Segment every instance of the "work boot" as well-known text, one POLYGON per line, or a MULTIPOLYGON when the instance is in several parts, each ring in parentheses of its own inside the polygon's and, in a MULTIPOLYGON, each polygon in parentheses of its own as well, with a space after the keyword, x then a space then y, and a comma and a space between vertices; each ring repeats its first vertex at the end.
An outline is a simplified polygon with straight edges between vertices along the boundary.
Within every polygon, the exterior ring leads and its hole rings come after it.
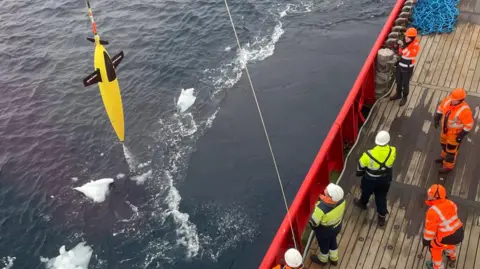
POLYGON ((448 267, 453 268, 455 268, 456 264, 456 257, 452 258, 449 256, 447 256, 448 263, 448 267))
POLYGON ((378 215, 378 224, 381 228, 382 227, 385 225, 386 221, 386 216, 384 216, 378 215))
POLYGON ((403 96, 399 104, 399 106, 404 106, 406 104, 407 100, 407 96, 403 96))
POLYGON ((401 97, 401 94, 397 93, 396 93, 396 94, 390 97, 390 100, 394 101, 392 100, 397 100, 403 97, 401 97))
POLYGON ((448 168, 442 167, 443 168, 439 168, 438 172, 441 173, 447 173, 453 170, 452 168, 448 168))
POLYGON ((360 199, 358 198, 354 198, 354 205, 355 205, 363 210, 367 210, 368 209, 366 205, 362 203, 360 199))
POLYGON ((336 261, 334 261, 329 258, 329 261, 332 266, 334 266, 338 265, 338 260, 336 261))
POLYGON ((324 262, 320 261, 321 260, 317 257, 319 256, 313 255, 312 254, 310 258, 312 262, 322 265, 327 265, 328 262, 324 262))
POLYGON ((443 163, 444 158, 440 158, 442 157, 435 159, 435 163, 443 163))
POLYGON ((426 267, 429 269, 434 269, 433 264, 433 262, 431 261, 426 261, 426 267))

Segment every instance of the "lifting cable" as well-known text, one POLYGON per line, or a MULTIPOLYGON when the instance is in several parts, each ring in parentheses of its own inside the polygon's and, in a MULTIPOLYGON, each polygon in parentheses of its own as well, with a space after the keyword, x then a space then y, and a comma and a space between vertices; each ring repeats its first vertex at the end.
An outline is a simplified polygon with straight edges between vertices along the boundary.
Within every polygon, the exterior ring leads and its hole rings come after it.
MULTIPOLYGON (((297 244, 294 233, 291 218, 289 212, 288 203, 287 203, 285 194, 277 164, 275 157, 269 137, 265 124, 258 100, 256 94, 249 72, 248 67, 248 62, 245 66, 246 72, 250 85, 256 104, 260 118, 270 151, 280 187, 285 205, 292 235, 293 241, 296 249, 298 250, 297 244)), ((236 32, 234 23, 230 13, 230 10, 228 5, 227 0, 224 0, 225 4, 234 33, 240 53, 242 53, 242 48, 238 37, 236 32)))

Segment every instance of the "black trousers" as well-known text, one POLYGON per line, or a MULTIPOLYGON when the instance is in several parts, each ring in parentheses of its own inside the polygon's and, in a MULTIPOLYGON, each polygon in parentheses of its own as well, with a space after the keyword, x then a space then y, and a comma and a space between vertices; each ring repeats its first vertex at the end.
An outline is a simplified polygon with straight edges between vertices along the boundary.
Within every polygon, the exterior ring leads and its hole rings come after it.
POLYGON ((461 243, 463 241, 464 237, 464 230, 463 226, 460 228, 454 233, 448 236, 443 238, 441 241, 442 244, 452 245, 456 245, 461 243))
POLYGON ((332 228, 319 226, 314 228, 314 231, 322 254, 328 254, 330 249, 331 250, 337 250, 338 246, 336 238, 339 233, 340 233, 342 226, 342 224, 341 224, 334 228, 332 228))
POLYGON ((397 84, 396 94, 402 96, 402 92, 404 97, 408 96, 409 92, 409 84, 411 77, 413 73, 413 67, 408 68, 397 65, 396 68, 396 86, 397 84))
POLYGON ((391 177, 387 177, 374 179, 371 179, 367 176, 363 176, 361 182, 361 192, 362 190, 360 201, 365 205, 367 204, 371 195, 374 194, 375 196, 375 201, 377 209, 377 213, 382 216, 386 216, 388 212, 387 207, 387 195, 390 187, 391 177))

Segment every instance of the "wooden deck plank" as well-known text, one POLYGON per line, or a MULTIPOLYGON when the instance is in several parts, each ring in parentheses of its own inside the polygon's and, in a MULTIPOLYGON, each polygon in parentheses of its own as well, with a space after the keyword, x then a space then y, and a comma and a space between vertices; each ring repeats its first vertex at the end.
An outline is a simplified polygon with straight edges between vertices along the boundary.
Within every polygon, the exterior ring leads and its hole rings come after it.
MULTIPOLYGON (((403 114, 407 117, 411 116, 411 113, 418 103, 422 95, 423 89, 419 86, 415 86, 415 90, 410 102, 406 104, 407 108, 403 114)), ((412 168, 418 164, 418 160, 413 160, 418 158, 418 154, 417 154, 412 157, 406 177, 401 175, 401 173, 397 173, 395 179, 395 181, 403 182, 407 181, 413 177, 413 175, 408 173, 413 172, 415 170, 412 168)), ((403 168, 406 163, 404 162, 403 161, 401 165, 403 168)))
POLYGON ((389 206, 390 212, 387 218, 387 223, 383 228, 378 227, 374 236, 372 243, 368 252, 366 258, 363 268, 367 269, 368 268, 378 268, 381 261, 381 257, 384 253, 386 241, 391 230, 393 225, 393 221, 392 221, 395 217, 397 213, 400 203, 398 199, 392 204, 390 200, 389 206))
MULTIPOLYGON (((478 239, 477 244, 476 246, 472 246, 472 248, 474 248, 477 250, 474 264, 474 268, 480 268, 480 249, 479 251, 480 245, 480 237, 479 233, 480 227, 480 212, 477 211, 476 214, 476 219, 475 221, 477 222, 473 229, 476 233, 477 237, 475 237, 474 238, 475 234, 473 236, 474 240, 476 238, 478 239)), ((472 258, 473 260, 473 257, 472 258)))
MULTIPOLYGON (((418 95, 417 86, 413 85, 410 86, 410 91, 408 96, 407 101, 404 106, 400 107, 399 108, 395 117, 396 118, 400 117, 401 115, 405 113, 409 106, 412 102, 412 100, 415 100, 415 95, 418 95)), ((396 103, 392 102, 392 105, 396 103)))
POLYGON ((461 248, 457 248, 457 254, 458 252, 457 259, 457 266, 462 269, 465 265, 465 263, 467 251, 461 251, 462 247, 466 250, 467 248, 468 250, 468 246, 470 239, 470 233, 471 229, 474 219, 475 213, 472 207, 469 209, 467 220, 464 224, 465 226, 465 230, 464 239, 460 247, 461 248))
MULTIPOLYGON (((447 58, 447 56, 449 52, 451 47, 455 45, 453 41, 454 37, 455 37, 455 33, 451 33, 446 36, 446 39, 444 47, 441 53, 438 57, 438 61, 433 72, 432 73, 432 79, 426 83, 428 83, 433 85, 437 85, 442 71, 445 67, 446 63, 448 63, 447 58)), ((442 37, 445 38, 445 36, 442 37)))
MULTIPOLYGON (((378 110, 378 114, 376 115, 375 116, 371 125, 366 131, 368 136, 370 136, 375 133, 376 133, 379 125, 382 121, 382 117, 384 117, 384 114, 389 112, 390 111, 392 107, 391 102, 390 104, 387 97, 386 99, 379 101, 382 102, 378 110)), ((367 141, 361 141, 365 143, 367 141)))
POLYGON ((475 12, 475 8, 478 4, 478 1, 475 0, 471 0, 466 2, 468 3, 465 10, 466 11, 471 12, 475 12))
POLYGON ((474 219, 477 223, 472 224, 468 246, 464 268, 479 268, 474 265, 480 263, 475 260, 479 257, 477 257, 478 247, 479 249, 480 230, 480 226, 478 222, 478 217, 479 219, 480 215, 478 208, 477 208, 474 219))
POLYGON ((476 42, 477 44, 479 33, 480 28, 476 25, 472 26, 474 27, 473 34, 469 44, 465 58, 465 62, 456 80, 456 85, 453 87, 464 87, 466 83, 467 78, 469 69, 470 67, 470 63, 476 59, 472 59, 475 52, 476 42))
POLYGON ((444 86, 445 85, 445 81, 454 60, 454 56, 457 50, 457 49, 461 43, 460 41, 462 36, 464 35, 467 23, 459 23, 457 27, 457 29, 454 33, 453 42, 449 49, 447 56, 446 54, 446 59, 442 69, 441 68, 440 76, 436 85, 440 86, 444 86))
MULTIPOLYGON (((477 62, 474 68, 474 71, 472 80, 471 85, 469 88, 470 90, 475 92, 480 93, 480 60, 477 60, 477 62)), ((480 50, 480 42, 478 43, 477 44, 477 51, 480 50)), ((478 58, 478 53, 477 56, 478 58)))
MULTIPOLYGON (((410 251, 410 252, 403 254, 408 256, 405 257, 406 261, 407 259, 406 265, 404 268, 415 268, 414 264, 418 263, 419 257, 419 253, 422 249, 422 241, 420 236, 411 235, 412 238, 413 236, 412 243, 412 247, 410 251)), ((416 232, 416 234, 422 234, 423 228, 423 222, 419 227, 416 232)), ((399 263, 399 268, 403 268, 401 267, 402 263, 399 263)))
MULTIPOLYGON (((352 236, 355 231, 355 226, 361 214, 360 210, 356 209, 354 209, 348 221, 344 222, 345 226, 345 231, 341 238, 339 242, 339 253, 346 253, 346 250, 349 245, 352 238, 352 236)), ((343 258, 340 262, 340 263, 345 262, 343 258)), ((344 254, 341 255, 344 256, 344 254)))
POLYGON ((467 0, 469 1, 460 1, 460 3, 458 5, 458 9, 462 11, 468 11, 469 9, 469 5, 471 5, 472 0, 467 0))
POLYGON ((407 193, 403 193, 402 199, 406 199, 401 202, 401 205, 396 217, 393 229, 394 231, 390 236, 386 251, 383 257, 381 266, 390 269, 395 269, 401 252, 404 240, 406 236, 408 222, 409 221, 405 218, 407 214, 407 210, 413 207, 414 200, 411 193, 405 192, 407 193))
POLYGON ((425 62, 426 56, 429 53, 435 37, 430 35, 423 38, 425 38, 425 46, 423 47, 419 47, 421 52, 417 55, 418 61, 414 70, 411 80, 416 82, 417 80, 418 82, 419 74, 422 72, 423 66, 425 62))
MULTIPOLYGON (((423 178, 422 177, 423 172, 424 174, 425 167, 429 167, 426 162, 431 162, 431 157, 430 159, 429 153, 420 148, 416 151, 420 152, 420 156, 418 160, 418 163, 414 172, 411 177, 407 183, 418 186, 423 178)), ((428 129, 430 130, 424 131, 425 135, 419 136, 418 140, 420 141, 420 144, 424 144, 429 147, 433 148, 435 144, 438 145, 438 141, 432 137, 433 128, 432 130, 428 129)), ((432 103, 438 102, 437 99, 432 99, 432 103)), ((442 98, 440 94, 439 99, 442 98)), ((431 90, 428 91, 431 92, 431 90)))
POLYGON ((464 47, 466 42, 469 42, 470 37, 471 39, 471 34, 472 24, 468 23, 467 23, 458 41, 458 44, 448 67, 448 71, 446 74, 445 80, 443 84, 444 87, 450 87, 454 73, 455 69, 459 67, 457 66, 463 64, 462 57, 461 57, 464 51, 464 47))
POLYGON ((442 35, 438 34, 440 40, 437 47, 436 51, 432 58, 430 59, 429 72, 426 72, 424 77, 419 79, 419 82, 424 83, 431 83, 433 76, 433 75, 437 69, 438 64, 440 60, 440 57, 445 50, 448 50, 448 47, 446 45, 449 39, 446 35, 442 35))
POLYGON ((460 81, 460 75, 464 72, 463 78, 466 76, 466 69, 463 71, 464 67, 468 68, 470 60, 468 57, 469 53, 471 58, 473 52, 472 50, 478 36, 478 28, 473 24, 469 24, 467 32, 466 37, 462 46, 459 58, 457 64, 453 73, 449 87, 454 88, 458 87, 460 83, 463 85, 460 81))
MULTIPOLYGON (((474 47, 474 51, 472 56, 472 60, 469 67, 467 75, 465 79, 465 83, 463 87, 468 91, 476 91, 476 86, 477 85, 473 86, 473 80, 474 74, 476 70, 477 65, 480 51, 480 38, 477 38, 477 40, 474 47)), ((480 26, 476 25, 475 27, 480 30, 480 26)))
MULTIPOLYGON (((476 196, 475 201, 480 202, 480 184, 477 184, 476 191, 476 196)), ((476 188, 471 188, 474 189, 476 188)))
MULTIPOLYGON (((434 145, 439 143, 438 139, 426 138, 433 136, 430 133, 434 131, 433 126, 428 126, 429 128, 421 133, 422 132, 418 132, 417 141, 421 141, 421 144, 417 143, 415 152, 417 152, 418 163, 416 164, 415 169, 412 166, 412 171, 416 172, 411 174, 411 171, 407 169, 405 177, 408 179, 408 183, 417 186, 421 185, 422 180, 421 173, 417 173, 425 169, 425 163, 427 160, 427 152, 423 151, 422 143, 426 143, 430 146, 433 142, 434 145)), ((436 91, 428 90, 429 95, 430 94, 431 98, 427 95, 424 102, 424 107, 428 106, 428 110, 421 113, 428 113, 432 115, 436 108, 436 107, 440 100, 442 92, 436 91)), ((412 159, 407 154, 406 159, 412 159)), ((431 118, 428 118, 426 120, 430 122, 431 118)))
MULTIPOLYGON (((420 49, 417 54, 417 60, 419 60, 421 59, 423 54, 424 54, 424 48, 429 38, 429 36, 419 36, 419 43, 420 49)), ((418 62, 414 67, 414 69, 413 73, 418 72, 417 70, 418 68, 418 62)), ((412 78, 413 80, 413 75, 412 78)))
POLYGON ((369 215, 367 211, 362 211, 360 217, 354 227, 354 231, 348 245, 345 253, 349 253, 348 258, 345 255, 345 257, 340 264, 340 269, 347 269, 356 266, 362 246, 364 241, 359 239, 361 233, 366 234, 369 228, 372 221, 374 215, 372 210, 368 210, 370 211, 369 215), (363 229, 357 227, 364 227, 363 229))
POLYGON ((420 57, 426 57, 425 62, 422 69, 419 74, 418 81, 418 82, 422 83, 425 81, 425 77, 430 74, 434 69, 434 65, 433 67, 432 63, 439 47, 439 44, 441 40, 442 39, 440 34, 436 34, 432 36, 433 38, 433 42, 427 54, 420 57))
POLYGON ((357 262, 356 267, 352 267, 355 268, 363 268, 363 266, 367 257, 367 254, 369 250, 372 245, 376 231, 379 227, 377 224, 377 218, 375 218, 375 215, 376 211, 372 210, 370 210, 368 214, 372 216, 371 222, 372 220, 372 222, 368 231, 363 247, 361 248, 361 252, 357 262))

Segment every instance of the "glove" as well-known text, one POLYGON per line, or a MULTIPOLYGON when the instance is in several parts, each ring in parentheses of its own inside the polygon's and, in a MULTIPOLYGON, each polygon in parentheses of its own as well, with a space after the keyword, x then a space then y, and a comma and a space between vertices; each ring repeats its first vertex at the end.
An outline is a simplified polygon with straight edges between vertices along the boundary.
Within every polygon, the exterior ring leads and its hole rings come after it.
POLYGON ((463 138, 469 133, 463 130, 457 135, 456 139, 457 143, 460 143, 463 139, 463 138))
POLYGON ((442 114, 435 113, 434 118, 434 125, 435 129, 439 129, 437 128, 439 127, 442 114))
POLYGON ((425 247, 426 246, 430 246, 430 242, 432 241, 424 239, 423 240, 423 246, 425 247))
POLYGON ((403 47, 404 46, 404 42, 402 40, 398 40, 397 43, 399 46, 403 47))

